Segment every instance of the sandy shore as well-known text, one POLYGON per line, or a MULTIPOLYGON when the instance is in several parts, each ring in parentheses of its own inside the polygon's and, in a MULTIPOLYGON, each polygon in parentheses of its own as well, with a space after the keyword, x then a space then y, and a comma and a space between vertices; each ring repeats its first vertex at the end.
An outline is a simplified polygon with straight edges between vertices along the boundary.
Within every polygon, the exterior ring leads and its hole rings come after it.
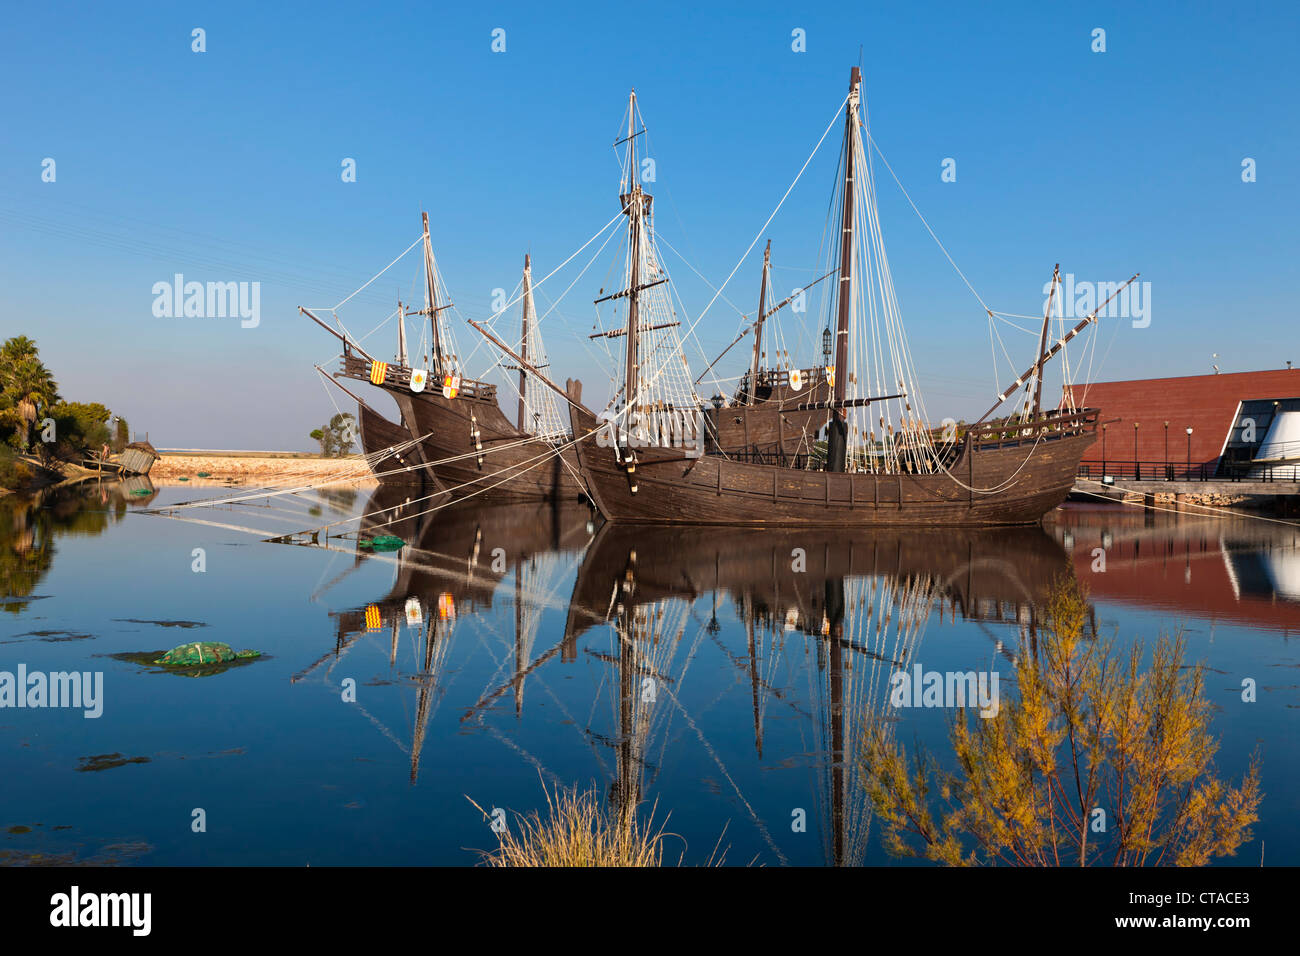
POLYGON ((277 484, 300 480, 305 483, 317 483, 323 480, 334 479, 340 481, 375 480, 365 462, 360 460, 309 458, 273 458, 189 455, 164 455, 153 465, 149 477, 154 480, 170 482, 182 477, 194 480, 194 484, 274 480, 277 484), (198 472, 208 473, 205 478, 199 478, 198 472))

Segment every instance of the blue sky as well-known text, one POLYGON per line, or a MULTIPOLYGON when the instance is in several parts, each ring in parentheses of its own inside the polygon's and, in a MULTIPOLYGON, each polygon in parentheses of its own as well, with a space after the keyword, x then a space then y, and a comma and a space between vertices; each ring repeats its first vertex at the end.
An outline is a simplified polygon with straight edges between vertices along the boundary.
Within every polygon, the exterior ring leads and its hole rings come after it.
MULTIPOLYGON (((70 399, 105 401, 162 447, 310 448, 306 433, 334 411, 311 366, 334 355, 333 341, 295 312, 298 305, 332 305, 418 237, 420 209, 430 211, 436 253, 462 315, 487 316, 494 288, 514 288, 525 250, 545 275, 617 212, 618 167, 612 145, 632 85, 648 125, 659 234, 716 286, 731 272, 834 113, 860 54, 874 136, 909 193, 974 287, 995 310, 1038 313, 1054 262, 1080 280, 1119 281, 1138 271, 1151 283, 1151 325, 1137 330, 1124 318, 1103 324, 1091 368, 1094 380, 1276 367, 1299 356, 1295 308, 1298 126, 1295 4, 750 4, 655 4, 631 27, 606 4, 541 5, 43 4, 10 8, 0 43, 0 335, 32 334, 70 399), (154 318, 152 285, 179 272, 196 281, 260 281, 261 325, 245 330, 235 318, 154 318), (341 182, 342 158, 357 160, 357 182, 341 182), (191 52, 192 28, 206 29, 207 52, 191 52), (1257 182, 1241 182, 1243 158, 1257 161, 1257 182), (956 159, 957 182, 940 181, 943 159, 956 159), (506 53, 491 52, 493 28, 506 30, 506 53), (43 158, 56 159, 56 182, 41 182, 43 158), (807 52, 791 51, 793 29, 806 30, 807 52), (1106 29, 1106 53, 1090 49, 1096 27, 1106 29)), ((879 170, 882 229, 931 417, 979 415, 996 389, 986 316, 884 172, 879 170)), ((770 228, 779 285, 792 287, 812 276, 834 174, 836 131, 770 228)), ((581 376, 592 399, 606 394, 607 375, 586 341, 609 260, 598 262, 544 325, 555 377, 581 376)), ((348 305, 349 328, 368 330, 410 293, 418 262, 412 257, 348 305)), ((741 318, 720 299, 699 325, 700 348, 710 357, 736 334, 741 318)), ((761 242, 724 292, 744 312, 755 309, 761 242)), ((692 321, 713 294, 672 254, 666 258, 692 321)), ((1002 328, 1016 365, 1030 364, 1033 336, 1002 328)), ((557 275, 552 297, 577 273, 557 275)))

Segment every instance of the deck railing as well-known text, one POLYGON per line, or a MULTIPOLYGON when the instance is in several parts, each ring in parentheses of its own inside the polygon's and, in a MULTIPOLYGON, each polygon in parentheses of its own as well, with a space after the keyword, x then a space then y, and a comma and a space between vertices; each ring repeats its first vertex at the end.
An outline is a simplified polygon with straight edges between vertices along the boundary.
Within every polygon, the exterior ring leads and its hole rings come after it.
MULTIPOLYGON (((371 382, 370 374, 371 364, 369 360, 346 349, 341 365, 342 375, 360 381, 371 382)), ((496 401, 496 386, 462 376, 457 397, 472 398, 490 402, 496 401)), ((412 368, 394 363, 388 363, 384 381, 384 387, 395 386, 409 390, 412 368)), ((441 390, 443 382, 430 379, 426 386, 428 390, 441 390)))
MULTIPOLYGON (((1043 412, 1038 417, 1027 422, 1012 418, 988 422, 970 428, 975 448, 989 448, 1045 440, 1053 440, 1095 431, 1099 414, 1097 409, 1082 409, 1071 413, 1055 410, 1043 412)), ((958 426, 959 433, 965 430, 958 426)))
POLYGON ((709 454, 727 458, 733 461, 748 463, 775 465, 802 470, 807 469, 812 456, 806 453, 786 454, 779 450, 765 451, 757 449, 746 449, 711 452, 709 454))

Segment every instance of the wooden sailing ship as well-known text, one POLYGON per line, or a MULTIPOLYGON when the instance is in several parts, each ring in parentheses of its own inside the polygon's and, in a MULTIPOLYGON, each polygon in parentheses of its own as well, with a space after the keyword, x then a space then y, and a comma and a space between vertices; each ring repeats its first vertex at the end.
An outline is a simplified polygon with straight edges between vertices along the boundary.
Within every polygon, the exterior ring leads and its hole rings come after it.
MULTIPOLYGON (((664 349, 660 321, 644 315, 644 297, 662 293, 655 263, 650 195, 627 178, 622 196, 630 246, 624 290, 609 297, 627 303, 622 382, 613 413, 600 420, 571 393, 570 412, 582 474, 593 500, 607 518, 626 521, 719 524, 861 526, 899 524, 990 525, 1033 523, 1064 500, 1073 484, 1079 460, 1095 438, 1098 410, 1066 408, 1044 411, 1041 404, 1043 365, 1101 313, 1101 307, 1047 350, 1051 296, 1035 361, 974 427, 944 435, 928 427, 881 240, 871 165, 863 145, 859 70, 854 67, 846 100, 838 211, 842 240, 837 247, 833 362, 821 371, 827 388, 790 410, 818 416, 825 449, 789 460, 782 433, 771 434, 791 396, 779 390, 776 407, 752 400, 731 413, 720 407, 712 416, 734 441, 739 431, 747 449, 756 443, 742 433, 765 419, 758 454, 727 449, 728 440, 709 442, 706 455, 689 441, 693 428, 666 428, 664 420, 700 418, 704 405, 690 391, 664 397, 686 360, 684 352, 664 349), (987 417, 1023 385, 1026 401, 1020 413, 992 422, 987 417)), ((629 119, 627 169, 635 170, 634 136, 629 119)))
MULTIPOLYGON (((525 257, 520 351, 525 361, 519 365, 519 406, 515 424, 509 421, 498 402, 497 386, 464 375, 444 313, 453 306, 443 292, 433 254, 427 214, 423 214, 424 308, 409 311, 398 305, 399 352, 396 363, 381 362, 348 336, 333 329, 307 309, 299 309, 341 340, 343 348, 340 376, 373 384, 393 396, 411 443, 403 470, 417 466, 435 479, 439 488, 456 497, 481 497, 491 500, 576 499, 582 489, 575 453, 567 444, 567 424, 549 390, 535 387, 534 370, 545 367, 532 299, 530 259, 525 257), (423 368, 412 368, 406 344, 404 319, 415 315, 428 320, 429 348, 423 368)), ((363 409, 362 436, 368 452, 396 434, 383 421, 363 409), (374 441, 365 440, 367 421, 374 441)))

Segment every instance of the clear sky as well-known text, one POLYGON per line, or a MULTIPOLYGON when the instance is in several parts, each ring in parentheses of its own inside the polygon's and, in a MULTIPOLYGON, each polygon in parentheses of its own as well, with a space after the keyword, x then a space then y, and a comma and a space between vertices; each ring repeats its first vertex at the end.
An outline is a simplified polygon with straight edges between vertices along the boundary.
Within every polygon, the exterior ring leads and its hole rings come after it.
MULTIPOLYGON (((918 207, 982 298, 997 311, 1038 314, 1054 262, 1081 281, 1117 281, 1139 271, 1150 284, 1150 326, 1104 322, 1090 369, 1093 380, 1271 368, 1300 358, 1294 303, 1300 148, 1296 3, 684 4, 474 4, 46 3, 8 6, 0 40, 0 336, 33 335, 68 399, 105 401, 161 447, 312 448, 306 434, 334 411, 312 367, 335 354, 334 341, 295 311, 338 302, 419 236, 419 210, 429 210, 438 261, 463 316, 486 317, 495 288, 513 289, 527 250, 539 277, 550 271, 617 212, 618 165, 611 146, 633 85, 648 127, 659 235, 690 262, 666 257, 692 321, 713 295, 691 267, 717 286, 732 270, 832 117, 860 55, 874 136, 918 207), (238 318, 155 318, 152 286, 180 272, 189 280, 261 282, 261 325, 242 329, 238 318), (341 181, 342 159, 356 159, 356 182, 341 181), (206 53, 192 52, 192 29, 206 30, 206 53), (1257 182, 1242 182, 1242 161, 1254 159, 1257 182), (941 181, 943 160, 955 159, 956 182, 941 181), (42 182, 43 159, 55 159, 55 182, 42 182), (792 51, 794 29, 805 30, 806 52, 792 51), (492 52, 495 28, 505 30, 505 53, 492 52), (1095 28, 1105 29, 1105 53, 1093 52, 1095 28)), ((1012 369, 1002 360, 995 371, 985 314, 880 167, 881 225, 931 417, 979 415, 1012 369)), ((771 227, 777 284, 787 291, 812 277, 834 175, 836 130, 771 227)), ((594 400, 606 394, 608 377, 587 339, 609 257, 592 268, 544 325, 554 377, 581 376, 594 400)), ((761 242, 699 325, 700 349, 711 357, 732 338, 756 303, 761 242)), ((343 318, 354 331, 369 330, 411 292, 419 261, 411 257, 347 305, 343 318)), ((1031 362, 1034 335, 1001 326, 1015 365, 1031 362)), ((543 287, 553 300, 577 272, 571 269, 543 287)), ((722 371, 736 375, 745 359, 740 349, 722 371)), ((391 325, 375 335, 391 352, 391 325)))

